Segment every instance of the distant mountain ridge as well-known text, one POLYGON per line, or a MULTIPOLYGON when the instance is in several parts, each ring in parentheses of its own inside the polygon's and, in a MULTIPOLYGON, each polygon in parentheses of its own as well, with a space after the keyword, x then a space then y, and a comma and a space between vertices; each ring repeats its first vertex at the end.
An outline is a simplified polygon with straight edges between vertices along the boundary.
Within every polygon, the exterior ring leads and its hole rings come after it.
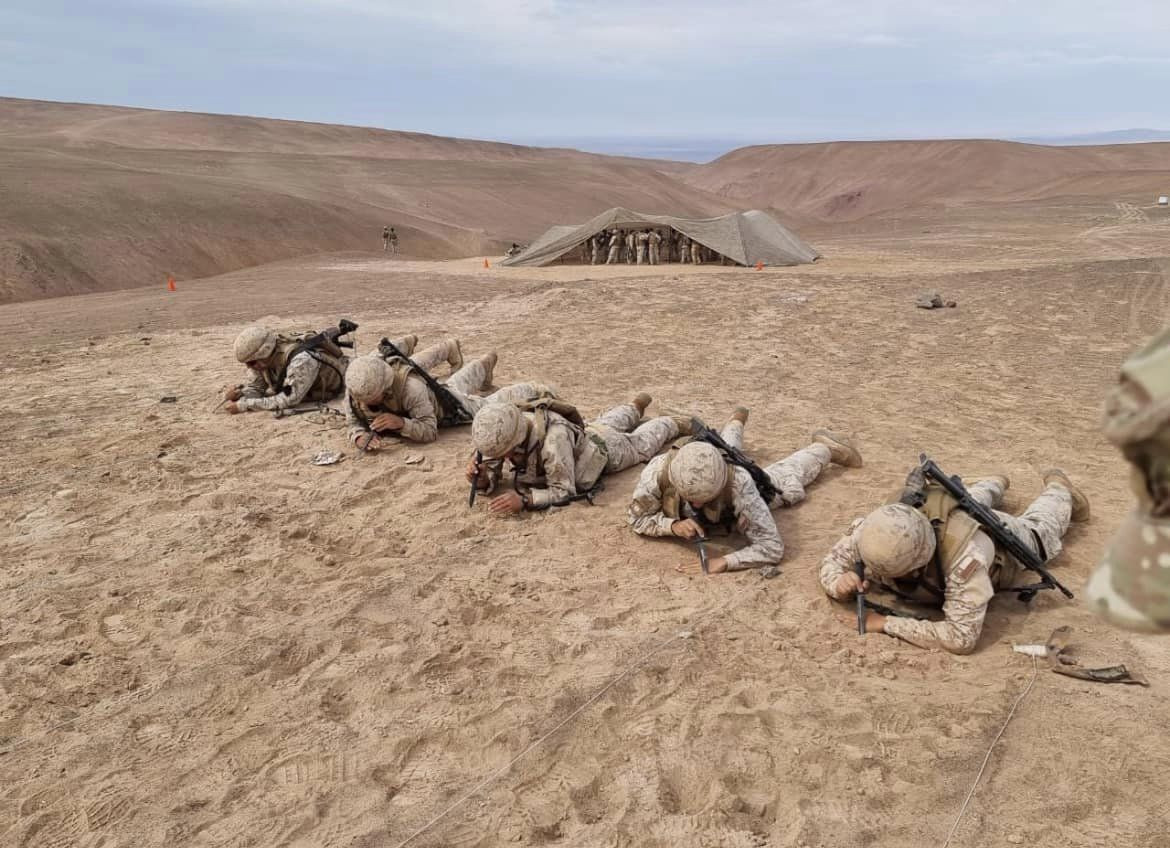
POLYGON ((1162 130, 1146 128, 1132 128, 1112 131, 1058 136, 1043 136, 1014 138, 1009 140, 1025 143, 1058 146, 1089 146, 1162 142, 1170 142, 1170 130, 1162 130))

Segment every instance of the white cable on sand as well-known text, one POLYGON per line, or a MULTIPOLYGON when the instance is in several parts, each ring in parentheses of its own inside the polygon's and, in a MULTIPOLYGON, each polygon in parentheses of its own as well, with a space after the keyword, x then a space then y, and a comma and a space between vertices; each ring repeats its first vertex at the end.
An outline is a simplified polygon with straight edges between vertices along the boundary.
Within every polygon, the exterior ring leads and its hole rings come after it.
POLYGON ((994 747, 1002 736, 1020 704, 1030 691, 1037 678, 1038 665, 1036 657, 1032 655, 1033 669, 1031 680, 1016 700, 1008 714, 1001 728, 993 740, 971 787, 957 815, 953 825, 941 848, 948 848, 966 811, 987 766, 994 747))

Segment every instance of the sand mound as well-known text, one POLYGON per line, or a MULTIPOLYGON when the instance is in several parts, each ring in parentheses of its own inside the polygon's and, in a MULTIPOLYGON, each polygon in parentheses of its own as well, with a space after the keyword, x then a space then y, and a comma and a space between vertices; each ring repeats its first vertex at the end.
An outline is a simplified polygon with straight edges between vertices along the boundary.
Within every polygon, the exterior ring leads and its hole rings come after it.
POLYGON ((1061 196, 1076 193, 1104 197, 1116 191, 1115 180, 1139 174, 1151 198, 1170 186, 1170 144, 1142 144, 1099 147, 1054 147, 985 140, 949 140, 941 141, 847 142, 824 144, 746 147, 684 174, 683 179, 697 187, 744 205, 771 207, 828 221, 849 221, 880 212, 925 204, 987 203, 1061 196))

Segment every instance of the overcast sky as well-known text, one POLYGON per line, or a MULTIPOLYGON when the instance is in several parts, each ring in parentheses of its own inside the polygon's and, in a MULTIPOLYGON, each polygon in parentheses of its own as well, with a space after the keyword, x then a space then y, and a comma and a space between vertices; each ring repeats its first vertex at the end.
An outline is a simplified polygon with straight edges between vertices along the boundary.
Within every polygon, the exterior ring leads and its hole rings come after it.
POLYGON ((411 0, 4 0, 0 16, 0 95, 269 116, 518 141, 620 138, 770 140, 1052 135, 1138 127, 1170 128, 1170 0, 1012 0, 798 0, 411 0))

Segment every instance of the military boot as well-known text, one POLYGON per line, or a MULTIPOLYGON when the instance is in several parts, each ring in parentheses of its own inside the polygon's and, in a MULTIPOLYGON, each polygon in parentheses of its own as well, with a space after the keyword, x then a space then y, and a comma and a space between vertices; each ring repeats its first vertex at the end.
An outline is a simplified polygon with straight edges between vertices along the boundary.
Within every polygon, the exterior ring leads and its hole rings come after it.
POLYGON ((688 436, 693 435, 692 417, 684 415, 671 415, 670 417, 676 424, 680 436, 688 436))
POLYGON ((415 334, 411 334, 403 337, 399 346, 400 350, 408 356, 412 356, 417 346, 418 340, 418 336, 415 334))
POLYGON ((1124 519, 1106 549, 1103 560, 1091 576, 1085 592, 1090 607, 1112 623, 1128 629, 1152 632, 1170 632, 1170 329, 1166 329, 1122 366, 1119 384, 1106 396, 1104 432, 1131 464, 1131 485, 1138 501, 1134 510, 1124 519))
POLYGON ((1043 482, 1046 487, 1054 483, 1062 486, 1068 490, 1072 497, 1072 505, 1071 520, 1075 522, 1084 522, 1090 519, 1090 504, 1087 497, 1071 480, 1061 469, 1053 468, 1043 472, 1043 482))
POLYGON ((733 420, 739 421, 742 425, 746 426, 750 411, 748 407, 742 406, 737 406, 732 413, 731 418, 733 420))
POLYGON ((861 467, 863 463, 860 453, 845 437, 826 429, 818 429, 812 433, 812 442, 824 445, 829 448, 832 462, 845 467, 861 467))
POLYGON ((644 415, 646 408, 652 403, 652 396, 644 392, 636 395, 632 400, 632 404, 637 410, 640 417, 644 415))
POLYGON ((449 348, 447 360, 452 373, 459 370, 464 365, 464 360, 461 348, 461 342, 457 339, 452 339, 449 348))
POLYGON ((484 386, 488 386, 492 385, 494 374, 494 369, 498 360, 498 355, 495 351, 487 353, 481 358, 485 369, 484 386))

